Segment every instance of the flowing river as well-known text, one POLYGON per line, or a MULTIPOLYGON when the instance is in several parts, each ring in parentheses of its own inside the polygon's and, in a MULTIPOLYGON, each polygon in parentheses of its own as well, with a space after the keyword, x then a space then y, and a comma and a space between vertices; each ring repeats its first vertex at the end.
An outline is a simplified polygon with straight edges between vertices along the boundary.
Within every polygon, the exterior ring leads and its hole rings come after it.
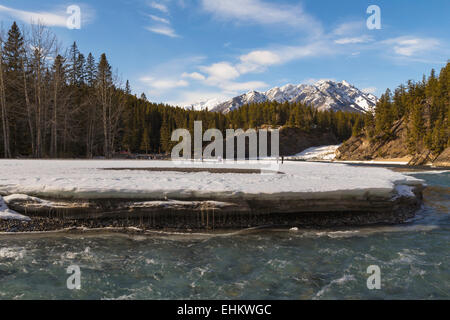
POLYGON ((0 299, 450 299, 450 173, 418 173, 413 175, 427 182, 424 207, 413 221, 404 225, 338 230, 299 231, 277 230, 251 231, 219 236, 135 236, 111 234, 84 235, 0 236, 0 299), (369 290, 367 286, 367 267, 377 265, 381 271, 381 290, 369 290), (77 265, 81 272, 81 290, 69 290, 67 286, 67 267, 77 265))

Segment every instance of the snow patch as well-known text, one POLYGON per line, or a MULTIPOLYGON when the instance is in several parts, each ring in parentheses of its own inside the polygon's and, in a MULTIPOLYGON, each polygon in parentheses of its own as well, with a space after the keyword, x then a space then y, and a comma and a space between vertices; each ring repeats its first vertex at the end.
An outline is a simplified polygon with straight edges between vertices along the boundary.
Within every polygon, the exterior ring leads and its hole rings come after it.
MULTIPOLYGON (((263 197, 268 200, 275 199, 341 199, 347 197, 354 199, 366 199, 368 195, 391 199, 397 185, 413 185, 422 184, 422 180, 383 168, 358 167, 334 163, 302 162, 291 162, 279 163, 279 171, 284 174, 246 174, 195 172, 190 173, 163 171, 145 171, 146 168, 177 168, 181 166, 169 161, 137 161, 41 160, 2 160, 0 164, 0 194, 13 195, 6 198, 10 204, 14 200, 23 199, 46 204, 47 202, 32 197, 28 198, 23 194, 52 199, 112 199, 117 198, 135 200, 142 199, 147 201, 154 200, 212 200, 225 202, 235 199, 259 199, 263 197), (107 170, 111 168, 132 170, 107 170)), ((182 165, 188 168, 199 167, 253 169, 262 163, 255 161, 244 161, 237 163, 194 163, 182 165)), ((265 160, 263 164, 277 163, 272 160, 265 160)), ((8 210, 2 198, 3 210, 8 210)))
POLYGON ((4 200, 2 196, 0 196, 0 220, 13 220, 30 221, 31 219, 14 211, 9 209, 4 200))
POLYGON ((413 189, 411 186, 403 185, 397 185, 396 188, 396 192, 399 197, 403 197, 414 198, 415 196, 413 189))
POLYGON ((290 157, 287 158, 289 159, 300 160, 326 160, 330 161, 335 159, 336 157, 336 150, 342 145, 331 145, 329 146, 325 146, 313 147, 309 148, 298 154, 290 157))

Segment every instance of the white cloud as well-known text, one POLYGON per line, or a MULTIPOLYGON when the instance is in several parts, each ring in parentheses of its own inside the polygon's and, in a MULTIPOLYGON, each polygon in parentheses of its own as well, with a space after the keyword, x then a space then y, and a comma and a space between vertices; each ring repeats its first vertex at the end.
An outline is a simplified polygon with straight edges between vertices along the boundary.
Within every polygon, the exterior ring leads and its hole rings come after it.
MULTIPOLYGON (((269 87, 267 83, 260 81, 246 81, 254 79, 239 79, 245 75, 264 71, 270 67, 304 59, 323 57, 327 55, 334 56, 342 54, 356 56, 366 49, 376 50, 383 53, 389 45, 391 50, 403 59, 425 51, 435 49, 439 44, 439 40, 410 37, 402 37, 390 39, 376 43, 373 37, 367 34, 365 27, 365 21, 352 21, 340 24, 328 34, 324 34, 320 23, 305 13, 300 6, 276 4, 271 3, 267 0, 200 0, 204 9, 218 18, 244 23, 248 22, 263 25, 285 25, 296 31, 304 29, 317 37, 307 38, 305 42, 295 45, 273 45, 269 47, 256 48, 228 61, 214 60, 207 64, 203 61, 185 65, 183 69, 173 73, 166 80, 167 74, 165 70, 163 80, 148 79, 146 83, 152 89, 161 91, 170 89, 185 88, 189 84, 186 80, 194 80, 197 87, 170 91, 171 95, 170 99, 178 100, 172 104, 187 105, 193 102, 203 101, 215 98, 233 97, 246 91, 263 89, 269 87), (193 93, 191 89, 199 89, 193 93)), ((175 31, 169 28, 170 20, 162 18, 168 22, 160 21, 152 17, 154 21, 165 25, 162 27, 148 28, 150 31, 176 37, 175 31)), ((303 82, 315 84, 320 80, 336 80, 334 79, 308 79, 303 82)), ((378 88, 370 87, 363 90, 368 93, 375 93, 378 88)))
POLYGON ((185 87, 186 87, 190 84, 186 80, 172 79, 157 79, 153 77, 149 76, 147 77, 143 77, 139 79, 152 89, 155 89, 159 91, 162 91, 170 89, 185 87))
POLYGON ((397 54, 403 56, 410 57, 422 53, 435 50, 439 46, 440 42, 436 39, 430 38, 417 38, 405 36, 406 37, 400 37, 388 39, 381 42, 381 43, 392 47, 392 50, 397 54))
POLYGON ((174 31, 171 27, 165 26, 153 26, 151 27, 146 27, 147 30, 152 32, 174 38, 176 38, 180 36, 176 34, 175 29, 174 31))
POLYGON ((245 63, 254 63, 264 65, 270 65, 275 64, 280 62, 280 57, 276 54, 267 50, 263 50, 265 51, 253 51, 248 54, 241 56, 240 60, 245 63))
POLYGON ((166 5, 162 3, 156 2, 152 2, 148 4, 150 5, 149 6, 154 9, 158 10, 164 13, 168 13, 169 11, 166 5))
POLYGON ((323 33, 321 24, 308 14, 306 14, 300 5, 286 5, 270 3, 260 0, 202 0, 203 9, 213 14, 217 17, 224 19, 235 21, 256 23, 264 25, 285 25, 302 29, 317 34, 323 33))
POLYGON ((189 78, 195 80, 205 80, 206 78, 205 76, 197 72, 189 73, 184 72, 182 75, 183 78, 189 78))
MULTIPOLYGON (((147 26, 146 29, 151 32, 166 36, 173 38, 177 38, 180 37, 176 32, 170 25, 171 23, 170 19, 159 16, 152 14, 147 15, 156 23, 152 26, 147 26)), ((163 13, 167 15, 169 14, 169 10, 166 4, 160 2, 156 2, 154 1, 147 4, 152 8, 158 10, 163 13)))
POLYGON ((361 20, 356 20, 358 21, 353 21, 345 22, 339 25, 334 29, 332 33, 335 35, 340 36, 344 36, 353 35, 359 33, 360 33, 365 30, 366 26, 365 21, 361 20))
POLYGON ((241 62, 237 67, 240 72, 243 73, 263 71, 265 67, 280 63, 281 59, 279 55, 271 51, 267 50, 256 50, 240 57, 241 62))
POLYGON ((371 37, 367 36, 361 36, 359 37, 344 38, 336 39, 334 42, 337 44, 354 44, 365 43, 373 41, 373 40, 371 37))
POLYGON ((149 15, 150 18, 154 21, 167 24, 170 24, 170 21, 167 19, 153 15, 149 15))
MULTIPOLYGON (((224 61, 212 64, 208 66, 202 66, 198 68, 207 75, 205 79, 201 79, 199 75, 195 77, 202 81, 205 86, 213 86, 222 89, 224 94, 231 94, 236 95, 247 91, 258 90, 269 87, 267 83, 260 81, 254 81, 240 82, 235 80, 245 74, 264 71, 267 67, 278 64, 282 64, 293 60, 317 56, 326 54, 336 51, 323 42, 318 42, 301 46, 284 46, 267 50, 255 50, 241 56, 236 64, 224 61)), ((192 74, 185 73, 181 76, 192 78, 192 74)))
POLYGON ((323 41, 319 41, 308 44, 296 46, 282 46, 268 50, 256 50, 241 56, 240 61, 236 66, 237 70, 242 74, 265 71, 267 67, 279 64, 283 64, 295 60, 311 57, 325 55, 335 51, 331 49, 331 44, 323 41))
MULTIPOLYGON (((31 24, 41 23, 42 24, 49 27, 67 27, 67 21, 70 16, 66 11, 67 8, 62 6, 52 12, 47 12, 43 11, 37 12, 21 10, 16 9, 0 5, 0 16, 2 13, 16 20, 21 21, 24 23, 31 24)), ((81 27, 93 21, 95 16, 95 12, 90 6, 86 5, 79 5, 81 8, 81 27)))
POLYGON ((209 66, 203 66, 199 68, 203 71, 209 75, 207 81, 213 83, 219 83, 223 81, 232 80, 240 76, 240 74, 236 68, 231 64, 227 62, 218 62, 220 63, 215 63, 209 66))
POLYGON ((331 54, 337 54, 336 48, 333 48, 331 43, 324 41, 314 42, 309 44, 298 46, 290 46, 280 49, 283 63, 284 62, 288 62, 294 60, 302 59, 310 57, 316 57, 331 54))
POLYGON ((35 12, 19 10, 0 5, 0 12, 3 12, 12 17, 26 23, 41 23, 48 26, 66 27, 67 23, 68 15, 63 12, 59 13, 43 12, 35 12))

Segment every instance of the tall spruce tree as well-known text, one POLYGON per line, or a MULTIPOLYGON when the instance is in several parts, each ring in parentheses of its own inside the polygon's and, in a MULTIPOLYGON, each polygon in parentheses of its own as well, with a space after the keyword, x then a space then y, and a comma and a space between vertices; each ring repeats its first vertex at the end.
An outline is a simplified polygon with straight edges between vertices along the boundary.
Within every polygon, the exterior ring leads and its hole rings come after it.
POLYGON ((94 56, 93 57, 92 53, 89 53, 86 62, 85 75, 86 75, 85 79, 88 86, 92 87, 95 85, 97 70, 97 68, 94 56))
POLYGON ((78 68, 80 63, 79 58, 80 53, 76 42, 74 42, 71 46, 69 50, 69 70, 70 68, 69 75, 69 80, 71 85, 76 85, 78 82, 79 72, 78 68))

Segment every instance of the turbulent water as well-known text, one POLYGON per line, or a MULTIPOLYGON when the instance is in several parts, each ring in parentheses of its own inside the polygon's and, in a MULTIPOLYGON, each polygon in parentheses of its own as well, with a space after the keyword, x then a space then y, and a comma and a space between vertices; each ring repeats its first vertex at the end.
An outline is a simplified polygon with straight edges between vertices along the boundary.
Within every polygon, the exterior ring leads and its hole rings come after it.
POLYGON ((408 224, 400 226, 324 231, 296 231, 278 230, 250 232, 225 236, 199 237, 162 236, 154 237, 106 235, 78 236, 0 237, 0 299, 450 299, 450 172, 435 174, 413 174, 419 178, 424 179, 429 186, 425 194, 425 205, 416 219, 408 224), (81 290, 68 290, 66 282, 68 277, 67 268, 72 265, 79 265, 81 272, 81 290), (367 285, 367 269, 372 264, 381 268, 381 290, 368 290, 367 285))

